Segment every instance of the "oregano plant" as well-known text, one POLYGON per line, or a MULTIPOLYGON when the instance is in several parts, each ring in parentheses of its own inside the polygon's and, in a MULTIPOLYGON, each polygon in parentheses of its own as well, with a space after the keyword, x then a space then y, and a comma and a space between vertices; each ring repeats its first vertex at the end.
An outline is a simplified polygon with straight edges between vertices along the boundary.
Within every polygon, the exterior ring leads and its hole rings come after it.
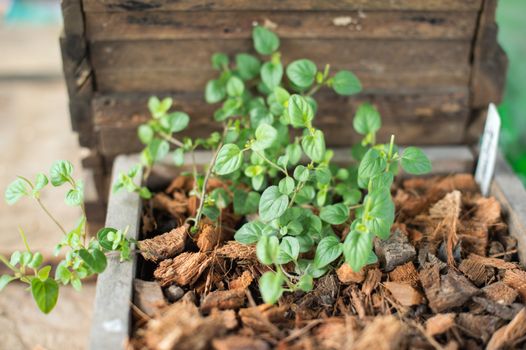
POLYGON ((20 176, 9 185, 5 192, 5 200, 10 206, 25 197, 33 199, 55 225, 63 235, 62 240, 56 245, 55 254, 65 256, 56 267, 54 274, 52 274, 52 266, 44 263, 44 258, 41 252, 32 250, 23 230, 18 229, 26 250, 13 252, 9 258, 0 255, 0 261, 9 269, 11 273, 0 276, 0 292, 11 282, 17 280, 27 284, 38 307, 43 313, 49 313, 55 306, 58 299, 60 286, 71 284, 75 289, 80 291, 82 287, 82 280, 96 274, 103 272, 107 265, 106 253, 115 252, 119 254, 122 261, 130 258, 130 241, 126 236, 126 231, 106 227, 100 230, 96 237, 89 238, 87 234, 86 217, 84 206, 84 190, 83 181, 73 178, 73 165, 68 161, 60 161, 54 162, 48 174, 38 173, 32 181, 26 177, 20 176), (55 187, 65 187, 66 191, 64 199, 65 204, 69 206, 78 207, 81 213, 76 225, 72 228, 67 228, 55 217, 44 203, 41 197, 41 192, 50 184, 55 187))
MULTIPOLYGON (((411 174, 424 174, 431 170, 431 163, 419 148, 409 147, 402 151, 396 145, 394 136, 386 143, 378 143, 377 133, 381 126, 380 114, 372 104, 366 103, 358 106, 353 122, 353 128, 363 139, 350 150, 355 163, 343 168, 331 162, 334 152, 326 147, 326 136, 314 123, 319 108, 314 96, 322 88, 332 89, 336 94, 347 96, 359 93, 362 88, 360 81, 351 71, 343 70, 333 73, 329 65, 320 67, 308 59, 298 59, 284 66, 279 49, 280 41, 276 34, 261 26, 256 26, 252 32, 255 54, 239 53, 232 60, 224 53, 212 55, 212 66, 219 75, 207 83, 204 96, 206 102, 218 105, 213 117, 222 128, 222 132, 214 132, 207 138, 177 137, 188 124, 190 118, 185 113, 171 110, 173 102, 169 97, 160 100, 154 96, 148 102, 151 118, 138 128, 138 137, 146 145, 141 154, 145 177, 149 174, 154 162, 171 154, 176 166, 183 165, 188 153, 191 164, 194 187, 191 193, 199 198, 199 207, 195 216, 187 219, 192 225, 192 233, 198 232, 203 216, 216 223, 222 210, 231 205, 235 213, 252 218, 237 230, 234 239, 244 244, 255 244, 257 257, 262 264, 269 266, 269 271, 263 274, 259 282, 262 299, 268 303, 275 303, 285 291, 311 291, 315 279, 342 264, 348 264, 355 272, 377 260, 372 247, 374 239, 387 239, 396 216, 390 188, 400 168, 411 174), (195 149, 207 149, 212 151, 211 162, 202 170, 196 165, 194 153, 195 149), (207 193, 207 183, 212 176, 222 179, 229 189, 220 188, 207 193)), ((148 190, 132 183, 136 172, 133 168, 130 173, 121 175, 114 189, 124 188, 138 193, 145 199, 152 197, 148 190)))

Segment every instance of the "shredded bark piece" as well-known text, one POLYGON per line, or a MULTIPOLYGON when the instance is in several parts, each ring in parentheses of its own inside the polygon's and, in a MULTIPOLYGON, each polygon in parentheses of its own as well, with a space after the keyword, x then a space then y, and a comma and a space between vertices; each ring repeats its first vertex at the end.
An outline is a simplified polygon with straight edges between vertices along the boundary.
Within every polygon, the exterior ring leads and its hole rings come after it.
POLYGON ((167 212, 176 218, 181 218, 187 211, 187 207, 188 205, 187 201, 176 200, 170 197, 164 193, 158 193, 154 195, 152 202, 155 209, 160 209, 167 212))
POLYGON ((498 317, 490 315, 477 315, 470 313, 459 313, 456 318, 456 324, 463 330, 473 337, 481 339, 485 343, 489 340, 492 335, 504 322, 498 317))
POLYGON ((163 234, 150 239, 147 239, 137 242, 137 246, 142 256, 147 260, 155 262, 175 257, 178 254, 184 250, 187 236, 188 225, 184 225, 163 234))
POLYGON ((485 282, 491 278, 493 274, 491 270, 488 270, 484 264, 477 260, 469 259, 469 258, 463 260, 459 266, 459 270, 465 274, 474 284, 480 287, 485 284, 485 282))
POLYGON ((240 243, 236 241, 229 241, 227 242, 216 250, 217 255, 220 256, 235 260, 250 260, 252 261, 257 260, 255 245, 247 245, 240 243))
POLYGON ((252 274, 249 270, 244 270, 242 274, 238 277, 234 279, 229 282, 229 288, 232 290, 239 289, 244 290, 248 288, 253 281, 254 280, 254 276, 252 274))
POLYGON ((134 303, 139 309, 149 316, 152 317, 157 313, 160 308, 166 305, 162 290, 160 286, 157 282, 146 281, 139 279, 134 279, 134 296, 133 294, 134 303))
POLYGON ((282 333, 275 323, 279 323, 283 322, 285 318, 286 308, 273 306, 273 305, 264 304, 256 307, 245 308, 239 310, 239 315, 244 326, 253 330, 257 334, 267 334, 275 338, 282 338, 283 334, 282 333))
POLYGON ((315 337, 317 345, 316 348, 330 350, 350 349, 357 333, 353 326, 348 324, 349 318, 332 317, 324 320, 324 322, 315 330, 315 337))
POLYGON ((488 299, 480 297, 473 297, 473 301, 482 307, 487 312, 494 315, 499 317, 505 320, 512 320, 519 311, 523 308, 522 304, 518 304, 504 305, 488 299))
POLYGON ((400 349, 406 333, 404 325, 396 317, 389 315, 387 316, 376 316, 371 323, 367 325, 355 343, 353 347, 354 350, 369 350, 373 349, 378 350, 389 350, 400 349))
POLYGON ((510 323, 502 327, 495 332, 491 338, 487 346, 486 350, 493 350, 502 349, 508 347, 514 347, 514 343, 524 336, 526 335, 526 309, 523 308, 515 317, 510 323))
POLYGON ((447 261, 449 266, 455 266, 455 260, 453 251, 459 240, 457 234, 457 226, 460 213, 461 197, 461 193, 457 190, 455 190, 436 203, 430 208, 429 213, 430 218, 435 222, 435 224, 431 238, 436 241, 443 240, 446 242, 447 261))
POLYGON ((403 306, 409 306, 418 305, 422 303, 423 297, 420 292, 408 284, 399 283, 395 282, 384 282, 385 286, 393 296, 398 303, 403 306))
POLYGON ((216 308, 222 310, 233 309, 237 309, 243 306, 245 303, 246 296, 244 290, 237 289, 237 290, 216 291, 212 292, 205 297, 201 304, 200 309, 204 314, 209 313, 212 309, 216 308))
POLYGON ((518 292, 514 289, 508 286, 502 282, 497 282, 487 286, 482 289, 485 297, 498 303, 506 305, 509 305, 515 301, 518 296, 518 292))
POLYGON ((222 242, 222 238, 219 230, 216 230, 213 225, 209 224, 204 224, 199 232, 197 239, 197 245, 203 253, 204 252, 211 251, 222 242))
POLYGON ((455 307, 461 306, 473 296, 480 291, 468 281, 467 278, 450 268, 446 275, 440 275, 438 267, 435 264, 420 271, 420 279, 430 306, 434 312, 439 313, 455 307))
POLYGON ((365 280, 362 286, 362 291, 365 295, 369 296, 372 292, 377 287, 381 280, 382 274, 382 272, 377 268, 372 268, 367 271, 367 275, 365 280))
POLYGON ((154 272, 154 276, 160 283, 164 287, 174 283, 176 283, 181 286, 192 284, 199 278, 206 268, 208 268, 213 259, 206 254, 199 252, 195 253, 189 252, 184 252, 173 259, 169 259, 162 261, 154 272))
POLYGON ((413 245, 410 244, 405 233, 398 229, 396 229, 394 233, 386 240, 375 240, 374 244, 375 248, 375 252, 379 259, 384 270, 388 272, 393 270, 394 268, 411 260, 416 256, 416 251, 413 245))
POLYGON ((191 217, 195 217, 200 203, 199 198, 195 196, 192 196, 188 198, 188 206, 187 204, 188 211, 188 215, 191 217))
POLYGON ((486 257, 474 254, 470 254, 468 257, 470 259, 481 263, 481 264, 499 269, 507 270, 510 269, 515 270, 513 269, 518 269, 518 265, 515 263, 507 262, 501 259, 497 258, 486 257))
POLYGON ((350 266, 349 264, 343 263, 336 271, 337 276, 340 281, 341 282, 345 284, 356 283, 360 283, 364 281, 365 279, 365 271, 363 267, 359 272, 354 272, 350 266))
POLYGON ((394 282, 410 284, 412 287, 417 288, 419 284, 419 278, 418 273, 412 261, 407 263, 399 266, 389 273, 390 280, 394 282))
POLYGON ((144 338, 148 348, 159 350, 195 350, 206 349, 209 345, 210 341, 215 337, 222 336, 231 326, 232 318, 232 314, 227 312, 215 313, 207 317, 202 317, 195 305, 184 302, 179 302, 171 305, 160 317, 149 321, 146 327, 144 338))
POLYGON ((215 350, 270 350, 269 344, 264 341, 253 337, 234 335, 216 339, 212 340, 212 345, 215 350))
POLYGON ((455 325, 455 319, 456 315, 453 313, 447 313, 445 314, 437 314, 427 320, 425 324, 426 333, 431 336, 435 336, 436 335, 445 333, 455 325))
POLYGON ((526 272, 521 270, 506 270, 504 275, 503 282, 507 285, 516 290, 520 295, 523 301, 526 301, 526 272))
POLYGON ((475 201, 476 209, 474 215, 474 219, 483 224, 487 227, 492 225, 496 223, 500 220, 501 214, 501 208, 499 203, 495 197, 480 197, 475 201))

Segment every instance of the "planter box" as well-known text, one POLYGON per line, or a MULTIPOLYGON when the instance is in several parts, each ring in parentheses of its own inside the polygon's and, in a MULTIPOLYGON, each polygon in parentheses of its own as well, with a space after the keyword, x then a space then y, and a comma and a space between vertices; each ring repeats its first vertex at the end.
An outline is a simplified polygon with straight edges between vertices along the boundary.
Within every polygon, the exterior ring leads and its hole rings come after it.
MULTIPOLYGON (((136 276, 136 270, 138 255, 133 255, 133 260, 121 264, 116 256, 109 259, 107 270, 99 276, 97 284, 94 315, 89 348, 93 350, 111 350, 123 348, 131 330, 131 301, 133 297, 133 281, 136 276)), ((526 263, 526 191, 505 160, 499 156, 490 195, 495 196, 500 203, 509 227, 509 233, 518 240, 519 257, 522 263, 526 263)), ((121 228, 129 226, 128 237, 137 239, 139 235, 141 212, 141 199, 135 194, 124 192, 110 194, 106 226, 121 228)), ((432 147, 423 149, 433 163, 433 174, 450 174, 464 172, 472 172, 475 158, 469 148, 461 146, 455 147, 432 147)), ((119 156, 114 163, 113 176, 128 169, 137 162, 137 156, 119 156)), ((157 173, 161 173, 165 176, 170 176, 175 172, 162 164, 157 168, 157 173)), ((346 162, 348 152, 336 151, 334 161, 339 162, 346 162)), ((199 155, 203 161, 209 155, 203 153, 199 155)), ((164 180, 169 181, 168 177, 164 180)))

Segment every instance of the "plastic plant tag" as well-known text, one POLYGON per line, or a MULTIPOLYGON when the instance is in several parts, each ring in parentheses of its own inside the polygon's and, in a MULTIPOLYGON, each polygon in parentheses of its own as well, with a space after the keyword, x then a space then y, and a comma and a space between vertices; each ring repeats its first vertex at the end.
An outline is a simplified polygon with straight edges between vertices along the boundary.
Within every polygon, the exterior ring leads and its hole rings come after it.
POLYGON ((498 143, 501 124, 501 120, 495 105, 490 102, 488 109, 488 113, 483 135, 482 138, 479 158, 475 174, 475 180, 479 185, 484 196, 487 196, 489 192, 491 181, 493 177, 495 169, 496 158, 498 150, 498 143))

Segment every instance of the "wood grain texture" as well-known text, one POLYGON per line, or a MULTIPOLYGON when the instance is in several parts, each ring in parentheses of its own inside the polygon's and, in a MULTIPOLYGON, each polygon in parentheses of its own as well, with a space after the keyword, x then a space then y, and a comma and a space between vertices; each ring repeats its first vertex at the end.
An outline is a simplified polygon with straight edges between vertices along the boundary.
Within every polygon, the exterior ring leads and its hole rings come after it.
POLYGON ((77 35, 81 36, 84 35, 84 17, 82 9, 82 0, 61 0, 61 6, 64 32, 68 35, 77 35))
MULTIPOLYGON (((135 275, 136 263, 135 254, 132 254, 132 261, 120 262, 118 256, 108 257, 108 265, 105 271, 98 276, 94 309, 90 339, 89 350, 104 350, 123 349, 128 336, 131 323, 130 303, 132 299, 133 287, 133 280, 135 275)), ((128 226, 128 237, 132 239, 138 239, 141 208, 141 200, 137 194, 122 191, 110 194, 106 222, 106 226, 124 229, 128 226)), ((119 172, 127 171, 138 162, 138 157, 118 157, 115 162, 113 171, 114 180, 119 172)))
POLYGON ((256 1, 248 0, 225 0, 221 1, 203 0, 143 0, 139 1, 125 0, 83 0, 83 7, 86 12, 127 11, 191 11, 214 10, 220 11, 229 10, 342 10, 379 10, 383 9, 400 10, 432 10, 455 11, 477 11, 480 7, 481 0, 382 0, 260 0, 256 1))
MULTIPOLYGON (((464 128, 469 112, 467 87, 449 90, 429 92, 401 92, 397 94, 366 94, 353 98, 337 96, 329 92, 318 95, 319 109, 314 123, 326 133, 327 143, 332 146, 349 146, 358 139, 351 127, 356 106, 361 102, 368 101, 376 105, 382 115, 383 123, 379 138, 386 141, 391 134, 396 134, 399 144, 439 144, 444 143, 457 144, 463 141, 464 128)), ((113 155, 123 152, 137 152, 141 146, 137 140, 136 133, 137 126, 148 118, 146 104, 149 94, 115 94, 98 96, 94 99, 92 107, 99 138, 101 152, 105 155, 113 155)), ((203 102, 201 95, 189 94, 178 94, 170 96, 174 99, 174 109, 185 111, 191 116, 190 126, 186 131, 186 136, 204 136, 217 129, 217 123, 212 120, 213 111, 216 106, 208 105, 203 102)))
POLYGON ((442 40, 461 39, 469 40, 473 37, 478 16, 477 12, 453 12, 437 11, 433 12, 411 11, 376 11, 372 12, 354 11, 331 11, 317 12, 295 11, 278 12, 274 11, 246 11, 241 14, 235 11, 183 12, 171 12, 143 11, 142 12, 86 13, 86 35, 89 41, 129 40, 198 39, 243 39, 250 38, 254 23, 273 23, 274 31, 282 38, 314 39, 327 38, 366 39, 438 39, 442 40))

